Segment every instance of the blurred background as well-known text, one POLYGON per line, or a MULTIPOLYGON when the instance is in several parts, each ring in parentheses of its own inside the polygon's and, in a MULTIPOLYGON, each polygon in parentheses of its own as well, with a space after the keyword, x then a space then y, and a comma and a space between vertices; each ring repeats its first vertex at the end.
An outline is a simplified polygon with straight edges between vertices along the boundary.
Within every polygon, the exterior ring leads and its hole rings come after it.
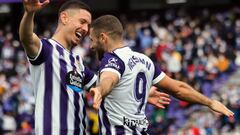
MULTIPOLYGON (((120 18, 126 31, 124 37, 125 44, 135 50, 143 53, 150 57, 154 62, 160 66, 163 71, 172 77, 186 82, 205 95, 212 98, 220 101, 232 110, 236 115, 232 118, 228 118, 215 113, 206 108, 199 105, 194 105, 171 97, 172 101, 166 109, 158 109, 150 105, 147 106, 146 112, 150 121, 149 134, 156 135, 240 135, 240 43, 240 1, 236 0, 128 0, 84 0, 93 10, 93 19, 104 14, 113 14, 120 18)), ((21 18, 23 14, 23 8, 21 0, 0 0, 0 109, 0 134, 32 135, 34 128, 34 120, 33 116, 34 100, 32 86, 28 68, 29 64, 18 37, 18 29, 21 18)), ((56 27, 58 7, 66 0, 49 0, 52 2, 41 11, 38 12, 35 18, 35 32, 42 37, 50 38, 56 27)), ((82 56, 86 65, 94 71, 98 70, 98 63, 93 54, 89 49, 89 39, 85 38, 81 45, 75 48, 74 51, 82 56)), ((91 108, 92 102, 92 97, 86 93, 86 101, 88 105, 89 127, 89 134, 94 135, 98 133, 97 113, 91 108)))

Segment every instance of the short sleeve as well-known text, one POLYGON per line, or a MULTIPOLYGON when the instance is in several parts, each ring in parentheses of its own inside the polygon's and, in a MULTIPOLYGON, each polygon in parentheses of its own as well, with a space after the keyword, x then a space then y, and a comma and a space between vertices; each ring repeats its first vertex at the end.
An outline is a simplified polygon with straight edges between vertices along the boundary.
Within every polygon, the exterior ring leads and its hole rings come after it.
POLYGON ((160 69, 155 63, 154 65, 154 75, 152 83, 154 85, 160 81, 164 78, 166 74, 160 70, 160 69))
POLYGON ((108 71, 116 73, 119 77, 120 79, 123 73, 124 73, 125 67, 124 63, 116 54, 110 53, 105 53, 103 59, 101 61, 100 68, 99 72, 100 70, 100 74, 101 73, 105 71, 108 71))
POLYGON ((84 89, 88 89, 96 85, 97 79, 97 77, 89 68, 85 67, 84 74, 84 82, 83 80, 84 84, 84 89))
POLYGON ((34 65, 39 65, 46 61, 48 58, 49 57, 51 56, 53 47, 52 46, 46 39, 41 39, 40 42, 40 46, 37 56, 34 58, 32 58, 28 56, 28 58, 31 64, 34 65))

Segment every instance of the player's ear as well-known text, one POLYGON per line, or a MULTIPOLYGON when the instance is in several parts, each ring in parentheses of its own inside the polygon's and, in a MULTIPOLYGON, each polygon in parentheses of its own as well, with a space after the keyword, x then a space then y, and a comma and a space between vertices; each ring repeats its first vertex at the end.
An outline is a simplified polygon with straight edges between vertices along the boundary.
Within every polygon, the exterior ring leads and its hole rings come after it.
POLYGON ((100 33, 100 41, 105 42, 106 42, 107 38, 107 35, 104 33, 100 33))
POLYGON ((69 19, 67 13, 68 12, 63 11, 62 13, 61 11, 59 18, 61 22, 65 25, 66 25, 69 19))

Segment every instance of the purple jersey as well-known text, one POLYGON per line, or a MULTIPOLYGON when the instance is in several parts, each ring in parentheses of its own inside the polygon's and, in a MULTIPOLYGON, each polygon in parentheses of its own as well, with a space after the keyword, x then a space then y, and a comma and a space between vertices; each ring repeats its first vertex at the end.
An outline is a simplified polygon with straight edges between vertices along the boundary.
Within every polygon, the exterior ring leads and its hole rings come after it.
POLYGON ((75 55, 70 52, 62 47, 59 43, 52 39, 42 39, 41 44, 38 55, 33 59, 29 58, 30 64, 30 73, 31 73, 34 90, 35 100, 35 131, 37 135, 74 135, 72 134, 82 135, 86 133, 86 124, 87 126, 85 104, 83 100, 84 96, 83 89, 88 89, 96 82, 97 78, 89 69, 84 66, 81 58, 77 55, 75 55))

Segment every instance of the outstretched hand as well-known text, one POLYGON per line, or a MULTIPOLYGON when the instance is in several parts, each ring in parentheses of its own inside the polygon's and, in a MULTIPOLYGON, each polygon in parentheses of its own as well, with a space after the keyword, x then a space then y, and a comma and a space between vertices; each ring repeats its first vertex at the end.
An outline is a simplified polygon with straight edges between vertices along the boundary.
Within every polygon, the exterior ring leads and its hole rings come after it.
POLYGON ((161 92, 157 91, 157 88, 155 87, 151 87, 148 99, 148 103, 149 103, 159 108, 163 109, 166 107, 163 105, 166 105, 170 104, 170 96, 168 94, 161 92))
POLYGON ((45 0, 42 2, 39 1, 41 0, 23 0, 23 4, 26 11, 26 12, 31 13, 35 12, 41 9, 49 3, 49 0, 45 0))
POLYGON ((93 108, 97 110, 99 109, 102 101, 102 96, 99 89, 98 88, 97 86, 96 88, 92 88, 91 87, 90 92, 93 96, 93 108))
POLYGON ((212 100, 212 102, 209 107, 214 111, 220 113, 221 113, 229 117, 231 117, 235 114, 224 105, 223 104, 216 100, 212 100))

